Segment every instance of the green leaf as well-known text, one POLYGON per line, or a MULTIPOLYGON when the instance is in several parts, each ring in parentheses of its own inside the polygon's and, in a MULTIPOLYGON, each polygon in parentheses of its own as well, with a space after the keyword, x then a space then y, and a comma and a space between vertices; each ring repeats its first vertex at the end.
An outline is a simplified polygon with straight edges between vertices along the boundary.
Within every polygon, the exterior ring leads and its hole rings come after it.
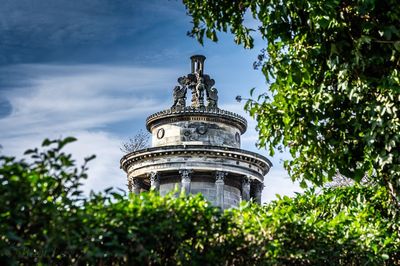
POLYGON ((58 148, 59 150, 63 148, 66 145, 73 142, 77 141, 78 140, 74 137, 67 137, 63 139, 58 142, 58 148))
POLYGON ((387 260, 389 259, 389 255, 387 254, 383 254, 381 255, 382 259, 387 260))
POLYGON ((400 41, 396 41, 394 44, 394 48, 399 52, 400 52, 400 41))
POLYGON ((25 151, 24 154, 25 155, 33 154, 37 153, 38 150, 36 149, 29 149, 25 151))
POLYGON ((49 140, 47 137, 42 143, 43 144, 40 146, 46 147, 44 146, 49 146, 55 142, 54 140, 49 140))
POLYGON ((90 161, 96 158, 96 155, 94 154, 88 157, 85 157, 84 159, 85 163, 90 161))

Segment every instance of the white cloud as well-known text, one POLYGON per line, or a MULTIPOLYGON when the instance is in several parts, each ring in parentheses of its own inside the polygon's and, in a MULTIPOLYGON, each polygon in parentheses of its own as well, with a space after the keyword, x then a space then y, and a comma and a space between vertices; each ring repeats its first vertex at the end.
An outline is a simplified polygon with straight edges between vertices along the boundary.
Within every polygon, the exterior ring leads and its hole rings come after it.
POLYGON ((119 168, 121 158, 123 154, 120 150, 121 141, 116 137, 108 133, 102 132, 79 132, 74 135, 79 139, 68 147, 67 147, 66 151, 74 155, 78 162, 82 163, 84 158, 92 154, 96 154, 96 159, 92 160, 88 165, 89 169, 88 174, 89 178, 84 182, 84 190, 87 194, 91 190, 96 190, 94 191, 102 190, 109 187, 120 188, 126 190, 126 175, 123 170, 119 168))
POLYGON ((123 154, 119 148, 121 144, 120 140, 111 134, 100 131, 88 132, 90 131, 71 131, 61 135, 56 133, 52 133, 37 135, 28 135, 23 138, 22 137, 8 138, 4 144, 4 153, 20 158, 24 151, 30 148, 39 147, 44 138, 55 139, 71 135, 75 137, 79 140, 66 146, 65 152, 72 154, 78 166, 82 165, 85 158, 93 154, 97 155, 95 160, 90 161, 88 165, 89 169, 88 174, 89 178, 84 181, 83 189, 87 196, 91 190, 98 191, 102 190, 108 187, 118 187, 126 190, 126 176, 123 170, 119 169, 119 161, 123 154))
POLYGON ((175 80, 176 71, 169 69, 145 68, 122 66, 115 67, 95 65, 63 66, 45 65, 24 65, 15 67, 17 72, 28 72, 31 79, 29 84, 12 90, 5 94, 13 109, 12 114, 0 120, 0 142, 3 147, 3 153, 20 157, 26 149, 40 146, 44 138, 57 138, 69 136, 76 136, 79 141, 70 145, 66 150, 72 153, 79 162, 83 162, 83 158, 95 153, 97 158, 89 164, 89 178, 85 183, 84 189, 86 193, 92 189, 97 191, 112 186, 126 189, 126 175, 119 167, 119 161, 123 154, 119 149, 122 139, 116 135, 118 128, 109 128, 109 123, 124 122, 129 125, 136 119, 142 120, 148 115, 169 104, 163 98, 163 94, 169 94, 171 90, 165 90, 165 86, 175 80))
POLYGON ((264 178, 264 185, 265 185, 262 196, 262 202, 269 202, 276 199, 276 193, 282 196, 286 195, 287 196, 293 196, 297 193, 300 193, 304 190, 300 186, 298 182, 293 182, 288 175, 286 170, 281 167, 273 167, 270 171, 264 178))
POLYGON ((110 123, 144 117, 150 113, 158 110, 158 106, 167 105, 161 97, 165 91, 165 85, 174 80, 175 71, 171 70, 130 67, 118 67, 82 65, 78 66, 52 66, 48 65, 30 66, 19 66, 19 71, 29 71, 33 77, 29 86, 14 89, 5 95, 7 99, 11 104, 13 110, 10 116, 0 119, 0 127, 5 129, 0 134, 0 139, 20 135, 70 131, 103 127, 110 123))

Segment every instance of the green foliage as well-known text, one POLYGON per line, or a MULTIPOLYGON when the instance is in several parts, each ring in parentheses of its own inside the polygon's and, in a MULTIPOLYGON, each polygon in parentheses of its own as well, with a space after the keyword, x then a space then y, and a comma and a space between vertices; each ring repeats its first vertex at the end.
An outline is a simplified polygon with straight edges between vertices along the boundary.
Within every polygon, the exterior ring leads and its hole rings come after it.
POLYGON ((175 264, 178 260, 182 263, 192 258, 199 262, 215 254, 211 251, 206 253, 213 232, 223 232, 219 228, 223 219, 218 209, 209 207, 209 203, 198 196, 174 199, 172 195, 165 197, 160 197, 152 193, 144 194, 139 197, 133 196, 127 197, 110 189, 98 194, 92 193, 89 198, 83 198, 80 189, 81 181, 86 178, 86 162, 94 157, 89 157, 81 168, 77 168, 70 155, 65 154, 61 150, 66 144, 75 140, 73 137, 62 140, 51 141, 46 139, 42 144, 47 150, 41 151, 37 149, 29 150, 25 153, 31 157, 29 161, 18 161, 11 157, 1 157, 0 178, 0 236, 0 257, 3 264, 30 264, 34 263, 55 264, 95 264, 99 263, 112 264, 175 264))
POLYGON ((41 151, 37 149, 27 150, 24 155, 30 155, 30 161, 18 161, 13 157, 0 156, 0 181, 0 232, 1 237, 0 244, 0 257, 7 258, 16 258, 19 262, 27 264, 34 262, 44 261, 49 263, 53 262, 55 255, 61 256, 63 250, 77 250, 78 236, 74 234, 80 227, 79 213, 83 210, 78 206, 82 193, 79 189, 82 179, 86 178, 86 164, 93 156, 85 160, 85 164, 77 169, 71 155, 60 151, 65 145, 77 139, 69 137, 58 141, 43 140, 42 147, 52 147, 47 150, 41 151))
POLYGON ((223 212, 212 206, 199 195, 187 197, 183 194, 176 198, 171 194, 162 198, 154 192, 126 196, 109 188, 102 193, 92 193, 88 199, 81 196, 80 183, 86 176, 86 164, 77 168, 71 156, 62 152, 61 147, 76 139, 68 138, 60 141, 45 140, 42 145, 48 149, 41 151, 34 149, 26 152, 31 158, 26 161, 4 156, 0 160, 0 265, 23 265, 40 264, 63 265, 77 264, 134 265, 319 265, 389 265, 400 264, 400 243, 399 228, 400 220, 392 210, 386 190, 378 187, 364 187, 358 186, 335 189, 327 189, 318 194, 311 190, 294 198, 284 197, 265 206, 249 203, 243 205, 239 208, 223 212))
POLYGON ((264 207, 251 206, 244 212, 236 212, 235 220, 240 222, 249 239, 258 239, 244 244, 260 254, 260 260, 264 263, 271 263, 279 265, 379 265, 400 263, 399 258, 399 228, 398 219, 393 220, 394 214, 390 210, 390 206, 386 190, 379 188, 357 187, 348 187, 336 189, 325 189, 321 194, 315 194, 312 190, 293 198, 284 197, 264 207))
POLYGON ((271 153, 282 144, 288 148, 293 158, 285 163, 293 179, 299 179, 304 186, 307 179, 319 186, 338 172, 358 182, 365 174, 385 185, 392 196, 400 202, 400 71, 400 11, 396 0, 378 1, 351 1, 347 0, 309 1, 295 0, 275 1, 221 0, 216 1, 200 0, 183 0, 193 20, 193 28, 190 34, 202 41, 205 32, 207 37, 215 41, 217 31, 232 32, 237 42, 247 48, 253 48, 253 34, 258 34, 266 43, 255 66, 261 68, 269 85, 270 93, 261 94, 257 101, 249 100, 245 108, 258 120, 259 146, 269 148, 271 153), (259 24, 257 30, 246 27, 244 20, 245 14, 251 14, 259 24))

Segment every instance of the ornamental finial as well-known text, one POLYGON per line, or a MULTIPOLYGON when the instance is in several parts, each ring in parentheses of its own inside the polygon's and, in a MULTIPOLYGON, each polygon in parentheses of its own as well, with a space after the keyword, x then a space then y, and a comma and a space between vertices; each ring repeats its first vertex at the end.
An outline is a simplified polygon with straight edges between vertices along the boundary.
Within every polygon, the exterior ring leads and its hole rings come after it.
POLYGON ((174 87, 174 103, 172 108, 180 109, 185 108, 186 104, 186 96, 188 88, 192 92, 191 107, 197 109, 202 109, 206 107, 210 109, 218 109, 218 90, 212 86, 216 83, 209 75, 204 74, 204 62, 206 57, 202 55, 194 55, 190 57, 191 61, 191 73, 185 76, 178 78, 179 85, 174 87), (205 98, 207 99, 207 107, 204 102, 205 98))
POLYGON ((204 71, 204 62, 206 58, 204 55, 194 55, 190 57, 191 61, 191 73, 194 74, 198 73, 199 75, 203 75, 204 71))

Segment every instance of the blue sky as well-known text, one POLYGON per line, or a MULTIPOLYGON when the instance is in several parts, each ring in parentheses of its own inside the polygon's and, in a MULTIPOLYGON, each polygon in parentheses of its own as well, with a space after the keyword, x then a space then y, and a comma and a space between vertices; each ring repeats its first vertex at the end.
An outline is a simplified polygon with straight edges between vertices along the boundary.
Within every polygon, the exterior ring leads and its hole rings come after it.
MULTIPOLYGON (((121 143, 144 127, 146 117, 154 112, 169 108, 172 104, 172 92, 178 77, 190 72, 189 57, 194 54, 204 54, 207 58, 204 71, 216 80, 221 108, 239 113, 248 119, 249 128, 243 137, 242 147, 269 157, 267 151, 256 149, 257 133, 254 129, 256 125, 243 110, 243 104, 235 101, 236 95, 248 96, 251 88, 256 87, 258 93, 267 90, 262 74, 251 67, 264 43, 257 39, 253 50, 246 50, 234 44, 232 36, 222 34, 218 43, 205 42, 204 46, 186 35, 192 25, 182 3, 177 1, 82 0, 78 1, 60 0, 2 0, 0 11, 0 142, 3 154, 20 156, 25 149, 38 146, 45 137, 56 138, 74 135, 80 140, 67 148, 80 161, 90 154, 97 154, 97 159, 90 164, 89 178, 85 184, 85 191, 94 190, 98 191, 110 186, 125 188, 126 179, 125 174, 119 167, 119 160, 123 154, 120 150, 121 143)), ((264 201, 274 198, 276 193, 288 195, 300 190, 297 185, 292 183, 282 165, 281 160, 289 156, 285 153, 270 158, 275 166, 265 178, 264 201)))

